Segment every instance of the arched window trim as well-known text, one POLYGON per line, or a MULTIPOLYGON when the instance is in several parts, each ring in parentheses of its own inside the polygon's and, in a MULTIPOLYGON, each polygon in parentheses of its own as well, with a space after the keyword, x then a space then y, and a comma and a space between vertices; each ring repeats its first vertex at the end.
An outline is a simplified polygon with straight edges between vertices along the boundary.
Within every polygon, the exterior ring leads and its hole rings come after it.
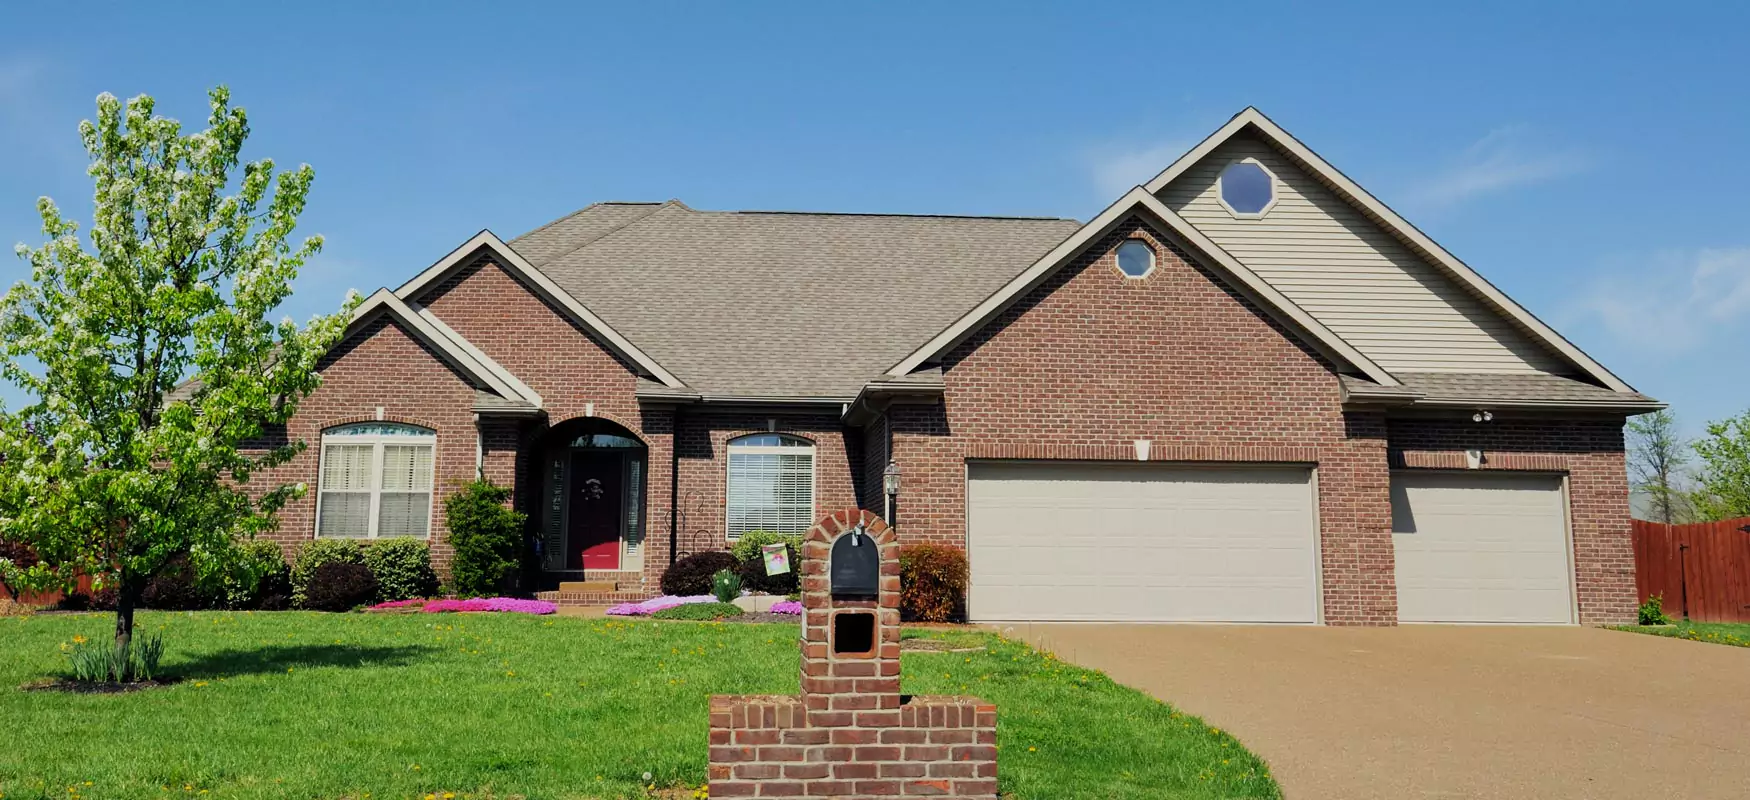
POLYGON ((805 438, 786 434, 763 433, 738 436, 727 443, 725 493, 725 528, 727 540, 734 542, 743 534, 757 530, 787 534, 804 534, 813 523, 817 491, 817 464, 815 443, 805 438), (769 483, 771 489, 764 494, 758 483, 769 483))
POLYGON ((390 422, 357 422, 331 427, 322 432, 316 482, 315 538, 379 539, 405 537, 429 539, 435 501, 436 431, 421 426, 390 422))

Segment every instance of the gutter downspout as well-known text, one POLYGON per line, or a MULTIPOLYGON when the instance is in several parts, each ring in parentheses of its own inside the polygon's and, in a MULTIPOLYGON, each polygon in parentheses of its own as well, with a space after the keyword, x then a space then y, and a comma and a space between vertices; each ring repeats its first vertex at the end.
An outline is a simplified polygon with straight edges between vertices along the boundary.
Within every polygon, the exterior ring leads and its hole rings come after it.
POLYGON ((483 471, 484 457, 483 434, 480 414, 477 412, 472 415, 476 433, 475 463, 476 469, 476 480, 481 480, 485 477, 483 471))
POLYGON ((682 413, 680 405, 673 405, 671 429, 670 514, 668 563, 671 567, 677 561, 678 533, 678 449, 682 413))

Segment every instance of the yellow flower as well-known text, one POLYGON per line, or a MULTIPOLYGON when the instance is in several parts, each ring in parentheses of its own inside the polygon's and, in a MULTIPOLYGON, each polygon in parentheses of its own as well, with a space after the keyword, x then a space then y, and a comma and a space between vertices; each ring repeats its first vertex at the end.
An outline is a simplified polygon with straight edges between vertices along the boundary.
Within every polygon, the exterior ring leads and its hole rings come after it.
POLYGON ((76 644, 83 644, 87 642, 87 638, 82 635, 76 635, 72 637, 72 641, 76 644))

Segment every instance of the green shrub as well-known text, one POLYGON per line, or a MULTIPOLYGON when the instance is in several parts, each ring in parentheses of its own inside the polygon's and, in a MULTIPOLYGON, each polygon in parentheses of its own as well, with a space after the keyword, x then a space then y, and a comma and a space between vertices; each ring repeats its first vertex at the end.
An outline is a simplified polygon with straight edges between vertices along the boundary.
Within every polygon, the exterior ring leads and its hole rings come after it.
POLYGON ((674 620, 692 620, 696 621, 713 620, 739 616, 744 613, 743 609, 731 603, 717 602, 719 603, 692 603, 673 607, 654 612, 651 616, 653 619, 674 620))
POLYGON ((740 596, 742 585, 741 577, 735 572, 729 569, 723 569, 714 574, 712 580, 712 594, 722 603, 729 603, 740 596))
POLYGON ((790 552, 790 571, 773 575, 767 575, 763 557, 758 557, 741 562, 739 569, 742 585, 751 591, 777 595, 785 595, 799 591, 799 574, 800 564, 797 551, 792 548, 790 552))
POLYGON ((708 551, 685 556, 668 567, 661 579, 661 588, 664 594, 678 596, 692 596, 710 594, 713 588, 713 576, 720 570, 736 570, 740 565, 734 555, 726 551, 708 551))
POLYGON ((1638 606, 1638 621, 1640 625, 1662 625, 1671 624, 1672 620, 1662 609, 1662 594, 1654 594, 1638 606))
POLYGON ((900 549, 901 583, 901 611, 910 618, 921 621, 938 622, 950 620, 959 608, 967 586, 968 566, 964 552, 954 547, 929 544, 905 546, 900 549))
POLYGON ((501 594, 518 570, 525 547, 522 532, 526 516, 505 506, 511 495, 511 489, 476 479, 465 484, 446 498, 445 505, 449 530, 447 539, 454 552, 450 568, 450 585, 459 597, 493 596, 501 594))
POLYGON ((382 539, 364 549, 364 562, 379 585, 376 601, 383 602, 429 597, 437 593, 438 578, 431 565, 430 550, 425 541, 410 538, 382 539))
POLYGON ((783 543, 788 544, 793 555, 801 552, 803 535, 789 535, 763 531, 753 531, 741 535, 730 547, 730 552, 741 562, 762 557, 761 548, 765 545, 783 543))
POLYGON ((77 644, 68 654, 71 668, 71 680, 76 683, 122 683, 152 680, 157 674, 163 651, 162 639, 158 636, 135 634, 129 648, 118 651, 110 641, 101 641, 77 644))
POLYGON ((800 556, 803 536, 799 535, 786 535, 762 531, 754 531, 742 535, 731 547, 731 552, 740 563, 739 570, 743 586, 752 591, 774 594, 786 594, 797 591, 799 587, 800 556), (779 543, 786 544, 791 571, 776 575, 766 575, 762 546, 779 543))
POLYGON ((296 607, 309 608, 307 593, 314 574, 321 566, 331 563, 364 564, 363 549, 355 539, 315 539, 303 545, 291 570, 292 604, 296 607))
POLYGON ((282 610, 289 606, 291 593, 290 570, 277 543, 260 539, 252 539, 238 545, 237 556, 223 582, 223 592, 226 607, 234 609, 261 610, 282 610))
POLYGON ((306 587, 304 607, 312 610, 342 612, 373 603, 378 591, 378 583, 367 566, 363 564, 332 561, 320 565, 314 570, 306 587))

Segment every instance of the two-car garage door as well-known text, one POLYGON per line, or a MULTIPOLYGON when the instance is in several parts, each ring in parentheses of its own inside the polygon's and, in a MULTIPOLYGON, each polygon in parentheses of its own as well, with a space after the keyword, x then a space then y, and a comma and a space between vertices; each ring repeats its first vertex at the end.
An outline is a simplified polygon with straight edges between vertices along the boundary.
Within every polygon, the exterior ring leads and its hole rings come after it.
MULTIPOLYGON (((1316 622, 1319 618, 1319 557, 1313 481, 1310 469, 1284 466, 1199 466, 1123 463, 1047 462, 970 463, 967 488, 968 547, 972 573, 967 612, 976 621, 1125 621, 1316 622)), ((1485 472, 1406 471, 1393 474, 1391 494, 1399 619, 1406 622, 1568 623, 1574 618, 1564 485, 1559 476, 1485 472)))
POLYGON ((1130 463, 1004 462, 970 464, 967 498, 971 584, 967 609, 972 619, 983 621, 1055 620, 1316 622, 1318 606, 1316 532, 1310 469, 1287 467, 1196 467, 1130 463))

